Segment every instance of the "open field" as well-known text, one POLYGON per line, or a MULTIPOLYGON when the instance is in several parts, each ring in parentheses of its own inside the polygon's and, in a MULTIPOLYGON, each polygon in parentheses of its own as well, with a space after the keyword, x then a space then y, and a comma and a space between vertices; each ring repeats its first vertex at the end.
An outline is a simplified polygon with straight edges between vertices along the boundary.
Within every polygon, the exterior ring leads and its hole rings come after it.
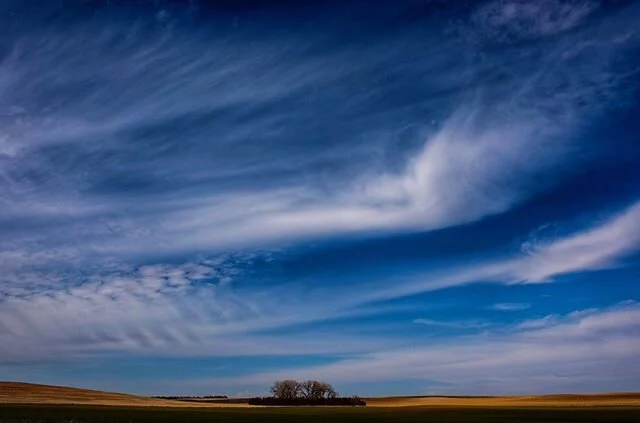
MULTIPOLYGON (((183 401, 161 399, 139 396, 67 387, 11 382, 0 382, 0 404, 41 404, 127 406, 188 407, 251 407, 243 399, 183 401)), ((606 394, 578 395, 506 396, 483 397, 423 396, 366 398, 368 407, 426 407, 430 406, 449 407, 586 407, 590 406, 607 407, 640 407, 640 393, 607 393, 606 394)))
POLYGON ((604 394, 580 395, 569 394, 529 396, 505 396, 471 397, 431 396, 371 398, 366 399, 368 406, 379 407, 405 407, 428 406, 471 407, 590 407, 594 406, 625 407, 640 407, 640 393, 606 393, 604 394))
POLYGON ((178 423, 221 422, 333 422, 488 422, 504 423, 511 422, 640 422, 640 393, 630 393, 587 395, 558 395, 519 397, 405 397, 367 398, 368 407, 253 407, 236 399, 204 403, 184 402, 73 388, 5 382, 0 382, 0 423, 94 423, 143 423, 174 422, 178 423))
POLYGON ((640 408, 594 407, 590 408, 542 407, 535 408, 519 407, 403 407, 399 408, 381 407, 286 407, 226 408, 220 407, 198 408, 94 406, 48 405, 0 405, 0 423, 154 423, 257 422, 276 422, 280 423, 297 422, 311 423, 320 422, 340 423, 345 422, 366 423, 387 422, 401 423, 418 422, 493 423, 530 422, 552 423, 567 422, 578 423, 619 422, 640 422, 640 408))
MULTIPOLYGON (((34 384, 13 382, 0 382, 0 404, 52 404, 122 406, 133 406, 140 407, 145 406, 168 407, 190 407, 215 406, 218 404, 212 403, 203 404, 160 399, 126 394, 99 391, 76 388, 34 384)), ((245 404, 224 404, 225 407, 240 406, 248 406, 245 404)))

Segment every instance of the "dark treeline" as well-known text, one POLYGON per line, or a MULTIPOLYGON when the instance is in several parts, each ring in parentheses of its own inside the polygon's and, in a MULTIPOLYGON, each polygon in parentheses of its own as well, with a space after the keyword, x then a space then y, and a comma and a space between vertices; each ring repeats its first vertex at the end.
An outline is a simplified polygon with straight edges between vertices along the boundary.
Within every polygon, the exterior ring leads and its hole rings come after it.
POLYGON ((357 397, 339 397, 338 394, 331 384, 325 382, 314 380, 308 380, 300 382, 291 379, 277 381, 270 387, 271 397, 260 397, 252 398, 247 402, 251 405, 276 406, 312 406, 316 405, 337 406, 365 406, 366 402, 357 397))
POLYGON ((152 398, 164 399, 169 400, 187 400, 208 399, 226 399, 229 397, 225 395, 210 395, 208 396, 152 396, 152 398))
POLYGON ((313 399, 307 398, 291 398, 287 399, 271 397, 258 397, 249 399, 248 404, 252 405, 273 406, 366 406, 366 402, 360 398, 356 397, 344 397, 322 398, 317 398, 313 399))

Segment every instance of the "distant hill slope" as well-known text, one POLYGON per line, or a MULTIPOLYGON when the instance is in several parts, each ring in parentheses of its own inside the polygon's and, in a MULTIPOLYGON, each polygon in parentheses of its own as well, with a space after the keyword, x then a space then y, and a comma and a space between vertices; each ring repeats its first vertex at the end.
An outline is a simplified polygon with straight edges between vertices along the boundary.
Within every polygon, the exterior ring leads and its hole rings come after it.
POLYGON ((488 396, 484 397, 462 396, 423 396, 366 398, 368 406, 388 407, 451 406, 471 407, 475 406, 482 407, 536 406, 543 407, 598 406, 627 406, 640 407, 640 393, 630 393, 573 394, 523 396, 488 396))
POLYGON ((35 384, 15 382, 0 382, 0 403, 52 404, 80 404, 134 406, 157 406, 188 407, 217 406, 217 404, 197 404, 118 393, 107 392, 68 387, 35 384))
MULTIPOLYGON (((242 403, 239 399, 220 400, 219 402, 185 402, 76 388, 15 382, 0 382, 0 403, 45 404, 72 404, 130 406, 198 407, 250 407, 246 402, 242 403)), ((607 393, 603 394, 583 395, 566 394, 558 395, 524 396, 468 397, 440 396, 418 396, 366 398, 367 406, 382 407, 427 407, 431 406, 470 407, 546 406, 550 407, 571 406, 629 406, 640 407, 640 393, 607 393)))

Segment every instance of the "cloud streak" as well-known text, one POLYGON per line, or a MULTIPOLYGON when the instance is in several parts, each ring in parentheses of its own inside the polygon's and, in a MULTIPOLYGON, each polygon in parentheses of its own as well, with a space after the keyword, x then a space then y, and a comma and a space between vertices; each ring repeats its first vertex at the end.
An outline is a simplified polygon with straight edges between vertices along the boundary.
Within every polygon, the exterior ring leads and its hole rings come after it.
POLYGON ((563 317, 553 324, 542 328, 528 328, 511 333, 473 336, 451 341, 441 341, 432 346, 400 350, 383 351, 338 361, 328 365, 299 369, 289 369, 214 382, 226 385, 233 383, 240 385, 263 385, 278 377, 323 377, 341 383, 420 379, 432 381, 438 386, 439 391, 459 394, 498 393, 524 394, 558 392, 589 392, 604 390, 609 386, 634 388, 637 372, 625 373, 632 365, 636 352, 640 346, 637 337, 640 312, 636 303, 628 303, 607 309, 573 313, 563 317))
MULTIPOLYGON (((617 265, 617 259, 638 248, 640 241, 635 235, 639 206, 634 204, 614 216, 580 232, 542 244, 541 248, 525 248, 526 255, 515 258, 497 258, 472 265, 438 269, 396 284, 393 288, 374 279, 335 291, 334 285, 321 286, 303 295, 301 289, 285 284, 246 287, 231 281, 243 279, 246 265, 257 260, 277 260, 277 256, 271 253, 223 256, 177 265, 147 265, 136 269, 122 268, 115 272, 92 276, 63 289, 64 279, 54 279, 49 285, 14 287, 2 292, 0 314, 6 327, 0 335, 5 341, 5 357, 22 357, 38 343, 50 358, 54 354, 117 352, 155 350, 171 355, 183 354, 195 345, 200 354, 226 355, 254 351, 243 343, 258 342, 260 331, 343 318, 352 319, 362 316, 393 313, 394 307, 366 308, 371 304, 396 298, 482 282, 502 284, 549 282, 550 277, 570 272, 584 272, 617 265), (545 279, 522 277, 533 268, 538 276, 544 273, 545 279), (69 333, 79 334, 77 339, 67 339, 69 333), (311 295, 315 304, 306 304, 311 295), (582 258, 574 264, 572 257, 582 258)), ((417 324, 436 329, 451 330, 486 329, 492 326, 489 322, 477 320, 436 320, 420 317, 413 320, 417 324)), ((375 342, 372 338, 359 344, 340 342, 339 347, 323 346, 322 351, 349 352, 375 342)), ((525 311, 531 305, 520 303, 496 303, 489 308, 500 311, 525 311)), ((540 321, 523 322, 521 327, 539 327, 544 322, 557 323, 548 316, 540 321)), ((263 343, 262 354, 281 354, 292 349, 271 348, 263 343)), ((303 348, 299 353, 310 352, 314 348, 303 348)))
MULTIPOLYGON (((391 103, 381 126, 375 124, 378 110, 351 115, 372 105, 371 89, 393 92, 401 88, 399 81, 353 93, 348 87, 351 75, 366 74, 380 66, 395 71, 393 50, 406 50, 404 38, 391 45, 354 52, 348 45, 324 57, 306 56, 298 38, 279 40, 255 50, 243 43, 250 34, 239 30, 233 41, 215 37, 215 49, 204 49, 203 41, 153 23, 144 29, 125 21, 96 34, 83 24, 34 32, 14 40, 13 51, 3 60, 1 72, 12 81, 2 93, 4 144, 11 154, 5 154, 1 181, 2 220, 16 229, 0 246, 2 250, 63 251, 67 255, 121 256, 135 254, 175 254, 206 249, 224 249, 357 234, 424 231, 471 222, 504 211, 553 184, 555 168, 568 152, 586 120, 606 112, 610 104, 593 107, 598 98, 617 95, 625 71, 614 68, 603 57, 615 58, 638 41, 628 36, 623 43, 609 43, 624 30, 605 21, 598 32, 570 33, 555 40, 556 49, 534 44, 494 56, 458 37, 434 44, 430 41, 441 32, 430 33, 420 46, 431 60, 414 64, 426 74, 417 80, 425 93, 418 105, 431 111, 435 126, 403 112, 400 104, 391 103), (329 84, 344 88, 355 98, 349 107, 327 115, 307 155, 276 141, 298 137, 298 127, 311 124, 304 107, 298 118, 286 119, 289 109, 276 106, 311 91, 320 104, 333 104, 313 87, 329 84), (400 152, 393 166, 384 163, 383 156, 391 154, 387 127, 397 119, 409 119, 421 129, 410 148, 400 152), (83 50, 99 52, 107 66, 97 68, 94 55, 80 59, 73 41, 83 39, 83 50), (369 123, 360 135, 331 128, 347 125, 346 117, 369 123), (449 52, 459 50, 483 55, 483 61, 459 60, 449 52), (443 85, 457 94, 448 99, 429 100, 433 92, 443 85), (256 78, 257 69, 264 61, 285 63, 256 78), (47 92, 60 93, 59 106, 43 103, 47 92), (108 50, 109 42, 131 33, 119 50, 108 50), (84 81, 96 72, 101 82, 82 92, 84 81), (451 66, 450 77, 444 81, 438 71, 444 65, 451 66), (482 78, 485 73, 504 74, 500 80, 482 78), (40 235, 25 230, 38 224, 40 235), (54 235, 62 225, 67 236, 54 235), (323 138, 336 136, 337 144, 323 138), (335 171, 326 171, 329 162, 335 171)), ((481 35, 513 26, 517 33, 528 27, 539 36, 561 33, 579 24, 593 7, 588 3, 575 5, 553 2, 544 7, 527 2, 499 2, 482 10, 462 28, 481 35)))
POLYGON ((516 275, 526 282, 544 282, 553 276, 577 271, 594 270, 616 266, 616 260, 637 250, 640 245, 640 202, 632 205, 622 212, 599 225, 579 233, 557 240, 538 243, 534 242, 527 243, 525 247, 526 258, 517 263, 516 275))
POLYGON ((493 304, 490 308, 494 310, 501 311, 520 311, 525 310, 531 307, 530 304, 522 303, 495 303, 497 304, 493 304))

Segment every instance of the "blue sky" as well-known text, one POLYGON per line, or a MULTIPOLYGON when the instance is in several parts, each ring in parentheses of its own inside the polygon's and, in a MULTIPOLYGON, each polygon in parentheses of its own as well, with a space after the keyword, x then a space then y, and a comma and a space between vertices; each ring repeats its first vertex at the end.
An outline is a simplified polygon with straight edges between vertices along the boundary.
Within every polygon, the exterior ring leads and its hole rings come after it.
POLYGON ((276 378, 327 379, 343 394, 509 394, 640 390, 640 125, 639 68, 640 64, 640 3, 628 1, 497 0, 481 2, 411 1, 383 2, 299 2, 99 1, 3 1, 0 6, 0 378, 150 394, 262 395, 276 378))

